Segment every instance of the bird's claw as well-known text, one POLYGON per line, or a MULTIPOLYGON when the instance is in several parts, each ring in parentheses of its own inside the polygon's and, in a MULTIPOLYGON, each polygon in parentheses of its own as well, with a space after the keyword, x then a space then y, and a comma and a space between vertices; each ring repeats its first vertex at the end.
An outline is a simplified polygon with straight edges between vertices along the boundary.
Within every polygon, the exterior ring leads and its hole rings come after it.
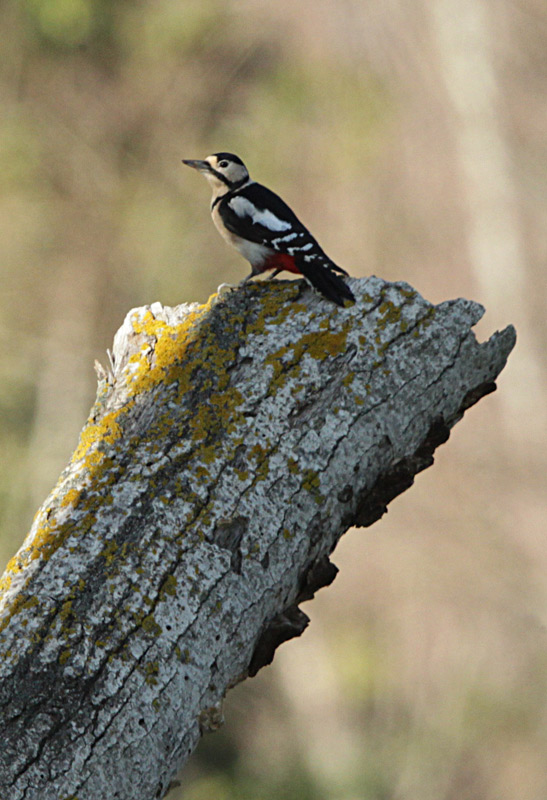
POLYGON ((237 288, 237 285, 227 283, 223 283, 219 285, 217 289, 217 293, 219 296, 228 291, 232 291, 237 288))
POLYGON ((212 301, 213 305, 222 301, 225 294, 234 290, 238 287, 234 285, 226 283, 221 283, 218 287, 215 294, 213 295, 213 299, 212 301))

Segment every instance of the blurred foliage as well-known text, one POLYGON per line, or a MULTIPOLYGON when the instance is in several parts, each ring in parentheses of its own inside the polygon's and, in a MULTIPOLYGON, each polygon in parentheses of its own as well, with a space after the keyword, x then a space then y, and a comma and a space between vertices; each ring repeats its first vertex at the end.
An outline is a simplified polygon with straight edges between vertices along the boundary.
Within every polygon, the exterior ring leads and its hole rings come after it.
POLYGON ((2 256, 0 402, 0 548, 5 561, 19 545, 34 513, 69 457, 95 393, 94 358, 101 360, 128 308, 159 300, 169 305, 206 298, 221 282, 236 282, 248 268, 218 237, 209 220, 207 187, 179 161, 222 149, 244 156, 254 176, 285 196, 335 259, 356 274, 408 281, 434 302, 466 294, 488 306, 485 332, 514 321, 519 333, 518 347, 500 381, 500 392, 473 409, 418 484, 390 507, 389 517, 370 531, 345 537, 335 556, 341 570, 334 587, 307 607, 313 622, 303 638, 282 647, 274 666, 231 692, 226 702, 227 727, 201 743, 172 798, 202 799, 533 800, 547 795, 544 760, 547 743, 545 600, 547 596, 545 415, 547 154, 545 145, 547 14, 539 0, 420 0, 378 4, 351 0, 306 2, 129 0, 25 0, 0 4, 3 38, 0 66, 0 236, 2 256))

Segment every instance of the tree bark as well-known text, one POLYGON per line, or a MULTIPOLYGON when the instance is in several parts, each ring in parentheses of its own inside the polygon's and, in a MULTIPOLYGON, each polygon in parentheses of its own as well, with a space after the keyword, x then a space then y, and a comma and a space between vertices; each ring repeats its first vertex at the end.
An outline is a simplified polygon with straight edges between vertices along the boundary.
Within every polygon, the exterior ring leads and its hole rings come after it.
POLYGON ((163 797, 172 778, 205 731, 217 728, 222 720, 221 703, 227 689, 270 662, 279 643, 303 632, 308 618, 297 606, 335 578, 336 569, 328 559, 342 533, 352 525, 369 525, 382 516, 389 501, 411 485, 415 474, 433 463, 433 452, 470 405, 492 390, 516 338, 512 326, 479 345, 470 329, 484 313, 480 305, 461 299, 432 306, 407 285, 372 279, 350 281, 358 303, 341 310, 297 282, 252 284, 202 306, 163 307, 158 303, 130 312, 115 339, 111 371, 100 368, 97 399, 69 466, 36 516, 32 529, 2 579, 0 626, 0 797, 12 800, 151 800, 163 797))

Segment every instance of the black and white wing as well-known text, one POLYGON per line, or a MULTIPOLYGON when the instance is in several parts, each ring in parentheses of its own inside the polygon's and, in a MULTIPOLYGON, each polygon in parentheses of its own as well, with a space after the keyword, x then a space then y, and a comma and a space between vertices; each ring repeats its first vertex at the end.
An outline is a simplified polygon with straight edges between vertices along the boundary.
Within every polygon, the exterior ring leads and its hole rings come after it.
POLYGON ((238 192, 228 196, 219 203, 219 213, 226 228, 232 233, 246 240, 268 247, 277 252, 289 255, 299 262, 311 263, 319 260, 328 263, 330 269, 346 274, 345 270, 333 263, 324 252, 318 243, 289 207, 277 194, 257 183, 251 183, 238 192))

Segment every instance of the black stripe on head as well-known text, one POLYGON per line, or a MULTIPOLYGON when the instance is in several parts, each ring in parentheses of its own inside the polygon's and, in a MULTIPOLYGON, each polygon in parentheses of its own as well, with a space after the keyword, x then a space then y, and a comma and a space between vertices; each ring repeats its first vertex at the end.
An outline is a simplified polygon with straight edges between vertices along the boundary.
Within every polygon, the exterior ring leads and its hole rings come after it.
POLYGON ((220 161, 224 159, 229 160, 237 164, 244 166, 243 161, 236 155, 231 153, 225 152, 221 152, 212 154, 220 161))
POLYGON ((221 173, 216 170, 211 166, 210 167, 210 171, 222 182, 227 186, 231 188, 231 184, 229 180, 221 173))

